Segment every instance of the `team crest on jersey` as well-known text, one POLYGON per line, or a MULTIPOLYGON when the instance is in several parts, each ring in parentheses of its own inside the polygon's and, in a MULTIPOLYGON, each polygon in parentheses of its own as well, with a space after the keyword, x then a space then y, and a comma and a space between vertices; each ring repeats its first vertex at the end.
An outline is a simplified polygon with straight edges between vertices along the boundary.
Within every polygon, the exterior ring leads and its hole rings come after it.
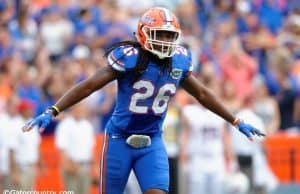
POLYGON ((180 78, 182 74, 182 70, 177 68, 176 68, 172 69, 172 70, 170 74, 173 79, 179 79, 180 78))

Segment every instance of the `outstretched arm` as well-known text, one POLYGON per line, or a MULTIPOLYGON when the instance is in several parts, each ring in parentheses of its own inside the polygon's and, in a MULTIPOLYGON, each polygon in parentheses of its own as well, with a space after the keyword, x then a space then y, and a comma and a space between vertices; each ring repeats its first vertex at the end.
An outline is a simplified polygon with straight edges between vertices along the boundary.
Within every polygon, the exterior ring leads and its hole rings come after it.
POLYGON ((55 105, 49 108, 42 114, 32 120, 25 125, 22 129, 24 131, 29 131, 37 124, 41 132, 48 126, 51 121, 52 117, 57 115, 60 112, 75 104, 95 91, 101 88, 111 81, 117 78, 118 74, 113 70, 111 66, 107 66, 100 69, 93 75, 89 78, 81 82, 70 89, 61 97, 55 105))
POLYGON ((238 128, 240 132, 241 132, 245 135, 251 140, 252 140, 252 135, 264 136, 264 134, 262 133, 257 129, 248 124, 245 123, 238 118, 237 118, 229 112, 215 96, 203 85, 191 74, 192 75, 189 75, 182 81, 181 86, 190 94, 194 97, 205 107, 221 117, 225 120, 227 121, 238 128))
POLYGON ((197 80, 193 75, 189 75, 182 81, 181 86, 190 94, 197 99, 198 102, 208 109, 220 116, 227 121, 233 125, 236 119, 235 116, 230 113, 212 93, 212 92, 197 80))

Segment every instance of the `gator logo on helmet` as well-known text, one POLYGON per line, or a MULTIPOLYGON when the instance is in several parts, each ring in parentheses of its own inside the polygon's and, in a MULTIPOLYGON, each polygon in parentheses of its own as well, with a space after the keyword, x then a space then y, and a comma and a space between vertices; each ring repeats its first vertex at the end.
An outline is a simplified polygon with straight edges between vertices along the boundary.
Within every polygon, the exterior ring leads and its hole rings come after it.
POLYGON ((148 16, 145 16, 141 18, 141 22, 142 22, 146 23, 150 25, 154 23, 154 19, 148 16))

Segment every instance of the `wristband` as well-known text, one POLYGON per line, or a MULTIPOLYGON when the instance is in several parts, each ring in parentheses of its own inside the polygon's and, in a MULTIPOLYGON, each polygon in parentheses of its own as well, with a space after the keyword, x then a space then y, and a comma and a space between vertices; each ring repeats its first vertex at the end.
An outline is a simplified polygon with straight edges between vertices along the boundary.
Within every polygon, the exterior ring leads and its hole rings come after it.
POLYGON ((233 126, 237 126, 239 124, 240 120, 239 118, 235 118, 235 119, 232 123, 233 126))
POLYGON ((55 118, 59 113, 59 110, 56 106, 53 106, 49 107, 46 111, 46 112, 50 112, 55 118))
POLYGON ((58 115, 60 112, 60 111, 58 107, 54 105, 52 107, 57 113, 58 115))

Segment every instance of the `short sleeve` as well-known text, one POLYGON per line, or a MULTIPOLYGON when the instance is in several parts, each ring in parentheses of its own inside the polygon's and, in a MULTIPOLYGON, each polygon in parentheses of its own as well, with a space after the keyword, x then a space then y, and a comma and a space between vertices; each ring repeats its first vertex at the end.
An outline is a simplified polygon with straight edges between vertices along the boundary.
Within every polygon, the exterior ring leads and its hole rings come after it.
POLYGON ((181 79, 183 79, 187 76, 191 74, 193 70, 193 66, 192 61, 191 52, 190 50, 185 48, 181 46, 180 46, 176 49, 174 57, 177 65, 178 63, 178 67, 180 67, 180 70, 181 68, 183 73, 181 79))
POLYGON ((119 47, 110 52, 110 53, 107 58, 108 60, 108 64, 115 70, 121 72, 125 72, 135 67, 137 59, 138 53, 138 49, 131 46, 121 46, 123 47, 119 47))

